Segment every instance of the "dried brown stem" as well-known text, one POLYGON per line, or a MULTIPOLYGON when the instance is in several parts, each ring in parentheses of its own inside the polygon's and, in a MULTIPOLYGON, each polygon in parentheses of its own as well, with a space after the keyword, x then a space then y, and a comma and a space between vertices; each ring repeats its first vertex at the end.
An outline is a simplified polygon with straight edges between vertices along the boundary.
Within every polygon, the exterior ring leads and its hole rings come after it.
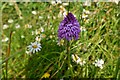
MULTIPOLYGON (((7 59, 10 55, 11 43, 12 32, 13 34, 12 30, 10 33, 10 37, 9 40, 10 38, 7 51, 6 57, 7 59)), ((8 60, 6 60, 6 78, 7 80, 7 76, 8 66, 8 60)))

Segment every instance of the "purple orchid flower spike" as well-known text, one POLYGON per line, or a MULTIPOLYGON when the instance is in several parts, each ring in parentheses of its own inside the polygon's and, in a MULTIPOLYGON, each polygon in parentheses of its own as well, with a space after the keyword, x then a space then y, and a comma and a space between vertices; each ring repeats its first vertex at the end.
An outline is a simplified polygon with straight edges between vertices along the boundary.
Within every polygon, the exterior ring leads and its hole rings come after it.
POLYGON ((73 39, 77 40, 79 38, 80 28, 80 24, 79 23, 72 13, 68 13, 66 17, 65 17, 63 21, 62 20, 59 26, 58 33, 58 38, 61 39, 65 39, 69 41, 73 39))

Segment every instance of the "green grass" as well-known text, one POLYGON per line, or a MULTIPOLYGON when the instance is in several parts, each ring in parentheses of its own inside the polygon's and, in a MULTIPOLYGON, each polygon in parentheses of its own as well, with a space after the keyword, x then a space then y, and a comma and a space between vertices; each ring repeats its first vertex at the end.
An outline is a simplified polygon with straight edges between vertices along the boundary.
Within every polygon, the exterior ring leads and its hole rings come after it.
MULTIPOLYGON (((72 69, 73 75, 70 70, 71 69, 67 70, 66 67, 66 59, 65 61, 66 51, 65 43, 64 41, 63 45, 57 45, 58 43, 57 31, 60 23, 63 19, 63 17, 58 17, 59 11, 60 13, 60 8, 59 8, 61 4, 55 5, 55 6, 50 3, 44 2, 39 3, 35 2, 23 3, 18 2, 16 5, 9 5, 9 3, 2 3, 2 25, 6 24, 10 26, 6 29, 2 29, 2 39, 3 39, 8 36, 9 40, 5 42, 2 42, 2 61, 0 64, 2 64, 2 78, 41 78, 47 71, 50 75, 49 79, 50 78, 60 78, 58 79, 65 78, 118 78, 120 74, 119 69, 120 67, 118 58, 120 58, 120 42, 119 44, 120 38, 120 27, 119 29, 120 21, 120 4, 111 3, 105 2, 94 3, 92 2, 91 6, 83 6, 82 2, 76 3, 78 2, 74 2, 70 3, 70 12, 71 12, 76 15, 76 17, 80 23, 81 27, 86 29, 85 31, 81 31, 79 40, 71 42, 70 50, 70 54, 76 54, 84 60, 87 61, 85 65, 81 66, 72 61, 72 57, 71 60, 72 69), (45 37, 41 39, 40 44, 41 42, 42 50, 32 55, 30 55, 26 54, 27 47, 30 43, 35 41, 35 36, 45 35, 45 37), (98 59, 102 59, 104 60, 103 69, 93 66, 93 62, 98 59), (84 19, 82 18, 83 10, 83 9, 88 10, 92 13, 88 14, 88 18, 84 19), (41 33, 32 35, 32 31, 34 31, 37 30, 41 33), (20 24, 20 28, 15 28, 16 23, 20 24), (13 23, 8 23, 8 19, 13 19, 13 23), (40 32, 38 28, 44 28, 44 32, 40 32), (34 10, 38 12, 36 15, 32 14, 34 10), (28 24, 32 25, 32 28, 27 28, 28 24), (41 19, 37 18, 40 16, 44 17, 41 19), (24 17, 22 18, 24 19, 20 19, 20 16, 24 17), (20 38, 23 34, 24 38, 20 38), (87 23, 86 20, 90 20, 87 23)), ((67 10, 69 6, 65 6, 66 10, 67 10)))

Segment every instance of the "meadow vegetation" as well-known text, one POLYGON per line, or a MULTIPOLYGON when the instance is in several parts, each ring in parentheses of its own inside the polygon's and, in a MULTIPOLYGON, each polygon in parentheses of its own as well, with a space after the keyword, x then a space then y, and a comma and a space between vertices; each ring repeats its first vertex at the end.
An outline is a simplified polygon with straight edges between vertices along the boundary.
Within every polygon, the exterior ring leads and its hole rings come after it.
MULTIPOLYGON (((18 3, 3 2, 1 7, 2 15, 2 42, 2 55, 0 63, 2 66, 2 79, 9 78, 40 78, 38 79, 47 78, 55 78, 59 79, 70 78, 76 79, 81 78, 115 78, 120 79, 120 23, 120 3, 116 4, 111 2, 92 2, 90 6, 85 6, 83 2, 70 2, 70 7, 68 3, 61 3, 39 2, 16 2, 18 3), (68 13, 68 9, 75 16, 79 23, 81 32, 80 32, 78 40, 70 40, 70 67, 67 67, 68 60, 66 60, 67 53, 66 46, 66 42, 64 39, 60 40, 58 38, 58 30, 60 22, 64 19, 64 16, 68 13), (31 50, 31 46, 34 42, 38 42, 40 48, 33 52, 29 50, 31 50)), ((38 45, 33 47, 35 49, 38 45)))

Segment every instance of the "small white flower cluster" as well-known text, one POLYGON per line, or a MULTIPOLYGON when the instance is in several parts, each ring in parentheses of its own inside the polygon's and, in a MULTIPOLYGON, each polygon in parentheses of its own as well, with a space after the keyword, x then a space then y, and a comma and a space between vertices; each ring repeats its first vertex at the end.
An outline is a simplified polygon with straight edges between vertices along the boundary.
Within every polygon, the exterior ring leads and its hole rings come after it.
POLYGON ((7 37, 6 37, 2 39, 2 42, 6 42, 10 39, 7 37))
POLYGON ((62 40, 56 41, 57 43, 57 45, 62 46, 66 43, 65 42, 64 39, 60 39, 62 40))
POLYGON ((80 27, 81 31, 85 32, 83 31, 86 31, 86 28, 82 26, 81 25, 81 29, 80 27))
POLYGON ((35 39, 37 41, 41 41, 41 40, 40 36, 36 36, 35 39))
MULTIPOLYGON (((79 55, 75 54, 72 54, 72 58, 73 62, 77 62, 76 63, 81 65, 82 67, 85 63, 86 64, 85 60, 81 60, 83 59, 77 56, 79 55)), ((93 63, 95 66, 101 68, 99 69, 103 69, 103 67, 104 61, 102 59, 98 59, 97 61, 96 59, 94 63, 93 63)))
POLYGON ((82 18, 88 18, 88 16, 90 13, 90 11, 88 10, 83 9, 82 18))
POLYGON ((89 15, 90 14, 92 13, 88 10, 83 9, 83 12, 81 16, 83 19, 85 23, 89 23, 89 17, 88 19, 89 15))
POLYGON ((66 17, 67 13, 67 10, 62 6, 60 6, 60 11, 58 15, 58 17, 66 17))
MULTIPOLYGON (((9 28, 9 25, 8 24, 4 24, 3 27, 4 30, 9 28)), ((15 25, 16 30, 17 29, 21 27, 20 26, 17 22, 15 25)), ((10 24, 14 22, 14 20, 13 19, 9 19, 8 22, 10 24)))
POLYGON ((19 26, 18 22, 15 26, 16 29, 20 28, 20 24, 19 26))
POLYGON ((22 40, 24 38, 26 37, 23 35, 21 35, 22 40))
MULTIPOLYGON (((60 11, 58 15, 59 19, 61 17, 65 17, 67 15, 67 11, 64 7, 64 6, 68 6, 69 4, 67 1, 66 3, 61 1, 62 0, 54 0, 50 2, 52 3, 51 4, 54 6, 58 4, 62 4, 60 6, 60 11)), ((53 19, 55 18, 54 16, 53 19)))
POLYGON ((4 24, 3 27, 3 29, 6 29, 10 27, 6 24, 4 24))
POLYGON ((27 24, 26 23, 25 28, 32 28, 32 25, 31 24, 27 24))
POLYGON ((37 17, 40 19, 43 19, 43 17, 41 16, 37 17))
POLYGON ((97 61, 96 59, 94 63, 93 63, 95 66, 101 68, 99 69, 103 69, 103 67, 104 61, 102 59, 98 59, 97 61))
POLYGON ((81 65, 82 66, 86 63, 83 59, 82 61, 82 58, 78 57, 78 55, 76 54, 72 54, 72 58, 75 63, 76 61, 76 63, 81 65))
POLYGON ((9 23, 13 23, 14 22, 13 19, 9 19, 8 22, 9 23))
POLYGON ((70 4, 67 2, 62 2, 62 0, 52 0, 51 3, 53 6, 57 5, 58 4, 62 4, 64 6, 68 6, 70 4))
POLYGON ((84 4, 82 5, 85 6, 91 6, 91 0, 85 0, 84 4))
POLYGON ((34 43, 30 42, 32 43, 28 46, 27 47, 29 51, 27 52, 26 50, 27 54, 29 52, 30 53, 34 53, 40 51, 42 47, 41 48, 41 44, 37 42, 32 42, 34 43))
POLYGON ((32 14, 35 15, 38 13, 36 11, 32 11, 32 14))
POLYGON ((51 3, 53 5, 61 4, 63 2, 60 0, 52 0, 51 3))
POLYGON ((32 31, 32 35, 38 35, 44 32, 44 28, 43 27, 39 27, 41 28, 34 30, 36 31, 32 31))

